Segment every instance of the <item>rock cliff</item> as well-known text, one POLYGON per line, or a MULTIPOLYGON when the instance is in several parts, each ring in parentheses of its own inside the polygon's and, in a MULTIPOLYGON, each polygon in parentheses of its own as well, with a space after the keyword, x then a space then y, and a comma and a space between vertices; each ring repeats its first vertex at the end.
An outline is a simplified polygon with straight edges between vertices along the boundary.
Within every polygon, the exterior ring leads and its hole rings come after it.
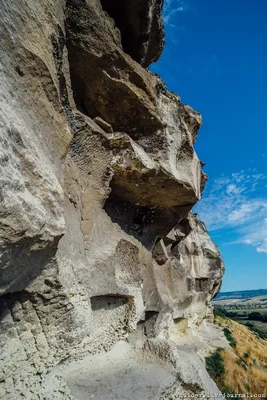
POLYGON ((193 147, 201 121, 200 114, 182 102, 178 96, 168 91, 161 79, 145 69, 160 56, 164 43, 163 26, 161 16, 162 0, 115 1, 99 0, 6 0, 1 3, 0 21, 0 74, 1 78, 0 117, 0 311, 0 398, 9 399, 129 399, 175 399, 180 394, 211 392, 219 393, 205 370, 201 351, 209 346, 203 338, 212 327, 211 299, 218 293, 224 268, 219 251, 212 242, 203 223, 190 210, 200 198, 207 178, 193 147))

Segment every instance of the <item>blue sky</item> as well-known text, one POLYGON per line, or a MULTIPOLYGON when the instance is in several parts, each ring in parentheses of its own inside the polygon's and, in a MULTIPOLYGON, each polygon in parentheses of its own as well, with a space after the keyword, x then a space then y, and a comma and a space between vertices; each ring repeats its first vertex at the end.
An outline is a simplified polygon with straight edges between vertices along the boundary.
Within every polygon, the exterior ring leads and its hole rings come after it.
POLYGON ((267 288, 267 91, 267 0, 261 0, 169 0, 165 0, 164 12, 165 32, 165 48, 159 61, 151 66, 151 70, 160 74, 170 90, 178 93, 183 102, 200 111, 203 117, 203 125, 199 132, 198 139, 195 147, 200 159, 206 163, 204 170, 210 175, 203 197, 195 208, 208 227, 212 238, 219 247, 226 265, 226 272, 223 282, 222 291, 267 288))

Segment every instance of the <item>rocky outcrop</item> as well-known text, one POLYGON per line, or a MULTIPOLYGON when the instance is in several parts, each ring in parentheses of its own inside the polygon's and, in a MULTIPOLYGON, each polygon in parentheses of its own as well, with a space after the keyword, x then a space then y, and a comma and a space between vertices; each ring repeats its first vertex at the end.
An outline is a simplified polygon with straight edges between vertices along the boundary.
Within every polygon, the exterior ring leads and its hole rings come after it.
POLYGON ((121 44, 125 53, 129 54, 132 58, 143 66, 146 67, 153 62, 157 61, 161 54, 164 43, 164 35, 161 14, 163 4, 163 0, 135 1, 131 0, 126 2, 121 0, 116 0, 112 2, 105 0, 101 0, 102 7, 114 21, 120 32, 121 38, 121 44))
MULTIPOLYGON (((72 379, 72 372, 83 361, 89 372, 95 360, 102 360, 101 375, 106 377, 111 365, 121 365, 109 379, 115 384, 124 372, 129 376, 128 386, 122 386, 116 398, 125 394, 136 380, 136 370, 151 367, 140 391, 142 398, 169 399, 184 393, 216 392, 217 388, 209 378, 200 355, 190 345, 185 355, 179 343, 192 336, 198 337, 200 328, 212 319, 210 302, 219 290, 223 267, 219 251, 211 241, 203 223, 190 211, 201 195, 206 179, 193 147, 201 121, 200 114, 181 102, 179 97, 168 91, 161 79, 144 68, 159 57, 163 44, 163 32, 161 16, 162 1, 59 0, 55 1, 8 0, 2 5, 0 31, 1 74, 0 123, 0 223, 0 275, 1 305, 0 338, 2 351, 0 357, 0 397, 7 399, 54 399, 83 398, 76 386, 86 385, 72 379), (164 375, 167 379, 161 385, 151 376, 164 375), (122 358, 116 359, 116 349, 123 349, 122 358), (130 359, 131 369, 122 367, 130 359)), ((101 392, 94 374, 88 394, 92 390, 102 398, 111 399, 111 391, 101 392)))

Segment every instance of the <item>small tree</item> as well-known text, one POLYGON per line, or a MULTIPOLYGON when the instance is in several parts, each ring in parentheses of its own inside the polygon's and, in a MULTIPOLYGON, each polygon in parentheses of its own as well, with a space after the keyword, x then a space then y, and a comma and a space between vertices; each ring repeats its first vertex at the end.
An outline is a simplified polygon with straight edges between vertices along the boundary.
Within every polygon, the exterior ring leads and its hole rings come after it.
POLYGON ((258 321, 262 321, 263 319, 263 315, 262 317, 261 313, 257 312, 251 312, 250 314, 249 312, 248 319, 258 321))

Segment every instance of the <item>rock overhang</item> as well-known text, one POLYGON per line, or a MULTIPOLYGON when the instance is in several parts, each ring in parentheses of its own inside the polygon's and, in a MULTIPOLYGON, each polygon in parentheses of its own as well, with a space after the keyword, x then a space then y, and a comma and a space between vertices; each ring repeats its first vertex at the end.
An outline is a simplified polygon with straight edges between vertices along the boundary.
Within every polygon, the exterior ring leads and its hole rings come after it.
MULTIPOLYGON (((202 165, 193 148, 201 121, 200 114, 181 102, 178 96, 169 92, 161 79, 144 68, 157 59, 162 49, 162 1, 117 1, 108 3, 104 0, 72 0, 52 2, 19 0, 16 4, 6 0, 2 14, 6 48, 1 48, 4 80, 9 86, 1 86, 4 93, 2 109, 8 105, 11 111, 4 114, 3 130, 4 146, 10 145, 17 161, 13 163, 4 156, 1 162, 9 196, 5 196, 7 209, 1 209, 2 237, 6 240, 1 249, 4 262, 0 282, 6 293, 1 299, 5 313, 1 322, 0 338, 3 348, 0 375, 0 386, 7 399, 39 396, 46 399, 58 397, 68 399, 70 395, 63 377, 52 378, 46 373, 67 360, 90 354, 104 354, 120 341, 129 341, 145 355, 148 349, 155 364, 160 364, 166 355, 177 372, 183 360, 190 367, 198 365, 196 375, 203 392, 213 387, 197 355, 190 359, 178 356, 173 340, 197 331, 198 323, 211 317, 210 302, 219 289, 224 268, 219 252, 210 239, 205 227, 189 212, 200 197, 206 178, 201 169, 202 165), (6 135, 5 127, 12 117, 22 142, 6 135), (131 33, 127 36, 113 9, 117 6, 123 7, 124 25, 129 23, 131 33), (22 197, 9 177, 13 175, 21 176, 26 188, 22 197), (20 52, 19 59, 14 45, 14 37, 20 52), (8 214, 13 218, 9 224, 4 223, 8 214)), ((173 389, 176 394, 195 381, 185 368, 173 389)), ((162 398, 170 398, 167 391, 162 398)))

